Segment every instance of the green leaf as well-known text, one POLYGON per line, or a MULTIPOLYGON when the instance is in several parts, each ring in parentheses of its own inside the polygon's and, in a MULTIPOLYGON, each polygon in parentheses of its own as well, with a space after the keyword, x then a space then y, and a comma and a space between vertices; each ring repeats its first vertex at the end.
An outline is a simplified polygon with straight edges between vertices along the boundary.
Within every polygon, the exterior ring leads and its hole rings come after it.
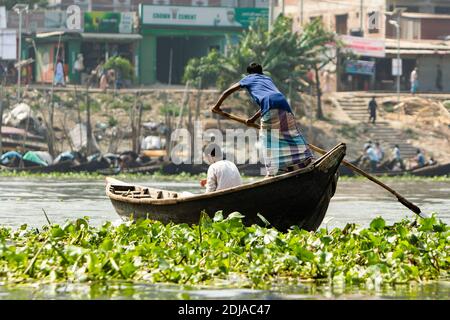
POLYGON ((376 217, 378 218, 373 219, 371 223, 370 224, 370 229, 378 231, 383 230, 386 224, 384 219, 380 217, 376 217))
POLYGON ((238 212, 234 212, 230 214, 229 214, 227 218, 226 219, 226 220, 239 219, 245 218, 245 216, 238 212))
POLYGON ((213 221, 216 222, 222 221, 224 219, 223 216, 223 211, 217 211, 214 216, 213 221))
POLYGON ((259 217, 261 221, 262 220, 266 227, 270 226, 270 222, 263 216, 259 213, 257 213, 258 219, 259 217))

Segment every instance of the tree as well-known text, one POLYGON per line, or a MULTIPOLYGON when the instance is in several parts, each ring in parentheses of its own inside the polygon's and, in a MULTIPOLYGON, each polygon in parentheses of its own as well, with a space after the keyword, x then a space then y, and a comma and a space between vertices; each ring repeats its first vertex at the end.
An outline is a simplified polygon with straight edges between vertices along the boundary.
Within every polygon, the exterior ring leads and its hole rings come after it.
POLYGON ((121 79, 128 80, 133 80, 134 78, 134 68, 130 61, 125 58, 119 56, 115 56, 110 58, 105 62, 104 67, 105 70, 112 69, 116 71, 120 72, 121 78, 121 79))
POLYGON ((292 102, 299 99, 298 92, 308 86, 307 77, 307 71, 325 63, 324 58, 327 44, 335 41, 334 34, 325 30, 321 22, 316 20, 307 25, 301 34, 292 31, 292 19, 287 17, 279 16, 274 23, 271 33, 267 31, 267 24, 262 20, 258 20, 254 23, 241 35, 237 44, 229 44, 226 51, 229 52, 226 56, 215 51, 210 52, 207 56, 190 60, 185 70, 184 81, 197 81, 201 76, 202 80, 208 77, 209 81, 202 81, 204 87, 215 84, 219 89, 223 89, 243 77, 248 64, 253 61, 258 62, 263 65, 264 73, 270 76, 282 92, 287 93, 287 98, 292 102))

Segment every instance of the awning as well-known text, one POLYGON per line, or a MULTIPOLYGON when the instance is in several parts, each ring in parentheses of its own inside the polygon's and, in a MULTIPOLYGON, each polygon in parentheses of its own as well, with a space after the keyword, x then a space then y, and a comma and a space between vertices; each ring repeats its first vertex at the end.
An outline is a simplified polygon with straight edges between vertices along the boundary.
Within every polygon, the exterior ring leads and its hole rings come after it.
POLYGON ((142 39, 142 35, 136 34, 125 34, 105 33, 81 33, 81 35, 82 39, 87 40, 105 40, 129 42, 132 41, 138 41, 142 39))
MULTIPOLYGON (((450 50, 444 50, 446 51, 440 50, 420 50, 414 49, 410 50, 406 49, 400 49, 400 54, 403 55, 450 55, 450 50)), ((395 49, 387 49, 385 54, 391 54, 395 55, 399 52, 395 49)))
POLYGON ((65 31, 52 31, 54 32, 50 32, 38 33, 36 34, 36 38, 46 38, 56 36, 64 35, 65 31))

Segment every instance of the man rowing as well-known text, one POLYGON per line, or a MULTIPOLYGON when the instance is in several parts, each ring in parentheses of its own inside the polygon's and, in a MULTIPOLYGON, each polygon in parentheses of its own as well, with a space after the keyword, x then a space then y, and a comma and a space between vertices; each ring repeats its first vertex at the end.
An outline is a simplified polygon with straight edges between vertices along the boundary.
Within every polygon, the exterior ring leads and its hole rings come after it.
POLYGON ((254 123, 257 119, 261 117, 260 139, 262 142, 266 170, 268 176, 274 176, 306 167, 313 159, 313 155, 307 144, 305 139, 298 128, 291 108, 285 97, 278 89, 271 78, 263 74, 262 66, 256 63, 251 63, 247 68, 248 75, 232 86, 224 91, 212 109, 213 112, 220 113, 220 107, 225 99, 233 93, 245 87, 253 100, 261 109, 245 122, 248 124, 254 123))

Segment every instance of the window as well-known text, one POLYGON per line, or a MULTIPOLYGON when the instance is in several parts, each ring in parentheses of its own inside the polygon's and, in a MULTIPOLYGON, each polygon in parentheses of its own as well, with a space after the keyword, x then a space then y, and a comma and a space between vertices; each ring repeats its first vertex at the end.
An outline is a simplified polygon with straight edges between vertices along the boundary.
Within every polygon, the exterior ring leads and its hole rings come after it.
POLYGON ((311 22, 316 21, 314 20, 318 20, 322 21, 323 19, 323 17, 321 16, 314 16, 309 18, 311 22))
POLYGON ((238 7, 254 7, 255 5, 255 0, 238 0, 238 7))
POLYGON ((435 7, 434 12, 437 14, 450 14, 450 7, 435 7))
POLYGON ((406 12, 408 12, 419 13, 420 11, 419 7, 417 6, 406 6, 406 12))
POLYGON ((342 15, 337 15, 335 16, 336 26, 336 33, 339 34, 343 35, 347 34, 347 25, 348 15, 346 14, 342 15))

